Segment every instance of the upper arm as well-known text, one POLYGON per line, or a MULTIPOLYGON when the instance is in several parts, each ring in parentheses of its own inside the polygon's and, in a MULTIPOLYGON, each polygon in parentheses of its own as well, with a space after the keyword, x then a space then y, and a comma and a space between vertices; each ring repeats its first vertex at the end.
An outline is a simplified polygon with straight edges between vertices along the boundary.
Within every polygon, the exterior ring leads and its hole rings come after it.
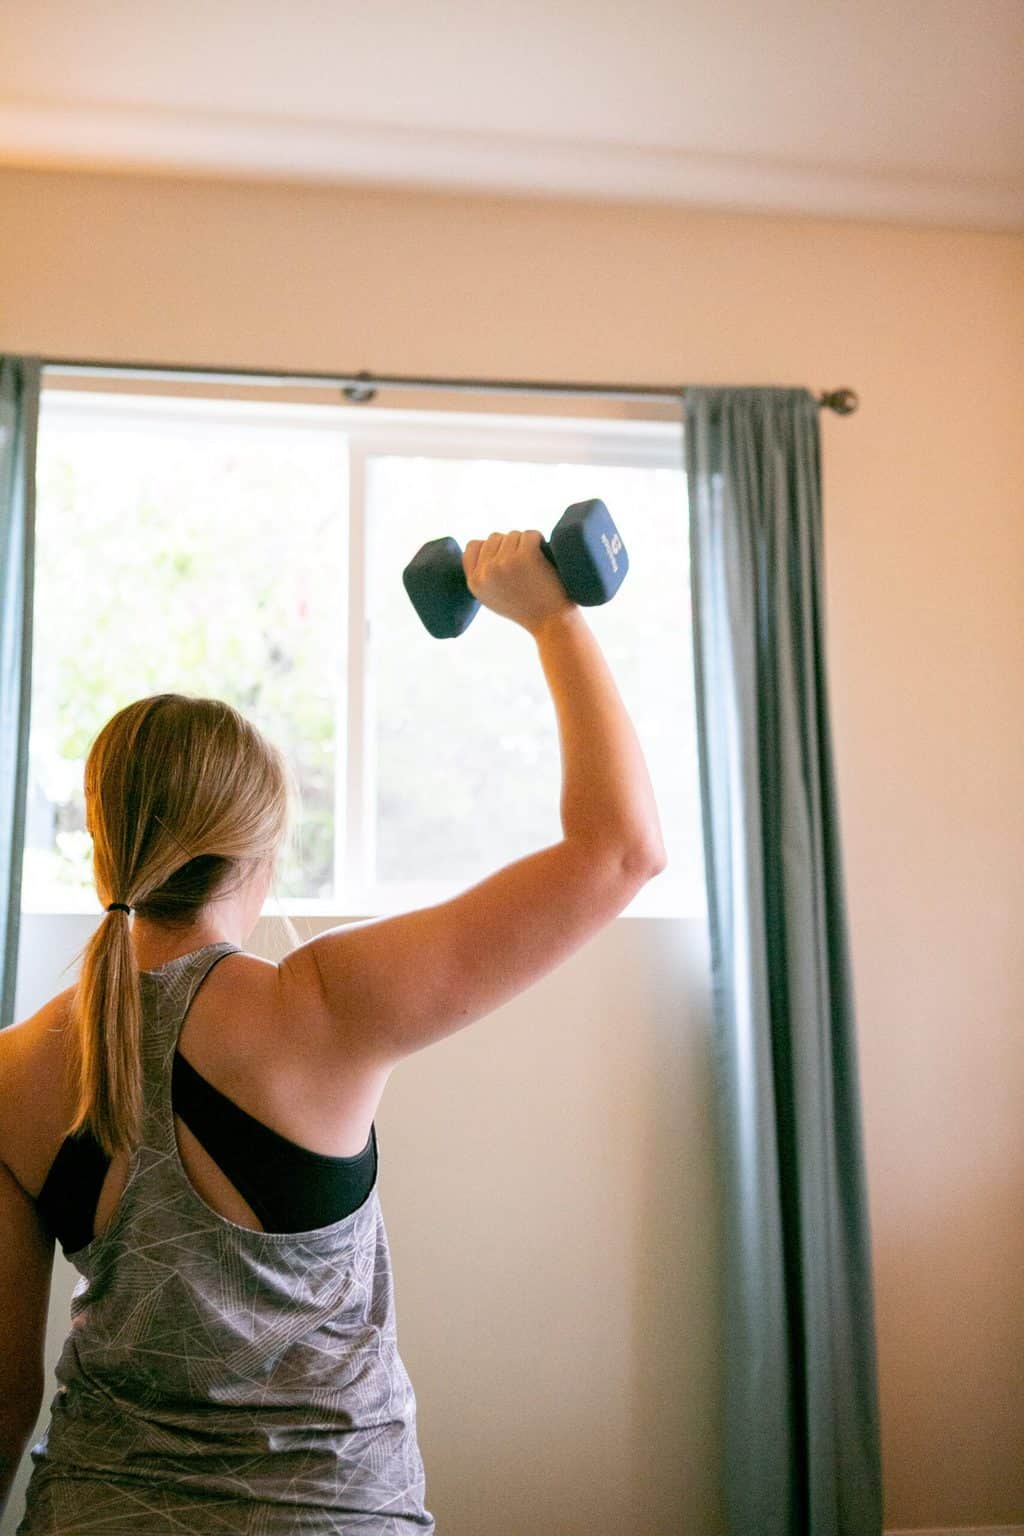
POLYGON ((0 1321, 0 1416, 5 1428, 34 1428, 45 1389, 45 1343, 54 1250, 54 1241, 34 1203, 6 1164, 0 1161, 0 1321))
POLYGON ((389 1066, 487 1015, 547 975, 618 915, 651 875, 653 866, 610 848, 592 848, 578 840, 568 839, 514 862, 449 901, 390 918, 372 920, 323 933, 290 953, 280 967, 310 987, 319 984, 322 1006, 348 1050, 368 1061, 389 1066))

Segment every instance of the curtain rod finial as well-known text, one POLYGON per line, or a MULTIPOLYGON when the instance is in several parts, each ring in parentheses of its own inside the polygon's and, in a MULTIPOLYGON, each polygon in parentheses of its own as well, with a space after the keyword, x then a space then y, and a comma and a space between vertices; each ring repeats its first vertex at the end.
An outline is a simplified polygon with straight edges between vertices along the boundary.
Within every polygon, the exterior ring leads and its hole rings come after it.
POLYGON ((819 398, 820 405, 831 409, 841 415, 849 415, 857 410, 859 403, 859 398, 854 390, 846 388, 823 393, 819 398))

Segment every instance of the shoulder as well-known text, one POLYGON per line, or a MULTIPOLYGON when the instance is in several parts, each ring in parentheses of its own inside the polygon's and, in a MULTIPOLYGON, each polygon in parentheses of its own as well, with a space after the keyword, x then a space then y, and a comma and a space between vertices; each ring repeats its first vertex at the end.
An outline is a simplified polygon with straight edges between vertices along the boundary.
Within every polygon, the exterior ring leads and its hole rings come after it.
POLYGON ((258 1016, 263 1019, 278 1015, 282 1010, 282 985, 279 965, 239 949, 223 955, 203 974, 197 995, 189 1011, 193 1014, 210 1012, 226 1019, 233 1018, 240 1020, 258 1016))
POLYGON ((7 1083, 11 1083, 11 1075, 23 1070, 27 1065, 46 1053, 56 1056, 62 1049, 65 1035, 70 1024, 72 999, 76 988, 72 985, 46 1003, 32 1015, 0 1031, 0 1069, 7 1083))
POLYGON ((191 1064, 221 1083, 234 1084, 245 1078, 279 1068, 281 1060, 297 1065, 312 1058, 311 1048, 316 1032, 319 991, 297 983, 283 966, 241 950, 225 954, 206 972, 186 1014, 179 1042, 191 1064))
POLYGON ((208 992, 240 995, 259 1004, 264 1012, 273 1015, 283 1027, 290 1025, 302 1028, 325 1014, 324 998, 319 973, 309 951, 303 946, 302 950, 290 952, 279 964, 244 951, 230 953, 214 966, 204 987, 208 992))
POLYGON ((38 1164, 69 1117, 66 1042, 70 1019, 70 1007, 75 989, 73 985, 44 1004, 36 1013, 0 1031, 0 1159, 26 1191, 37 1179, 38 1164))

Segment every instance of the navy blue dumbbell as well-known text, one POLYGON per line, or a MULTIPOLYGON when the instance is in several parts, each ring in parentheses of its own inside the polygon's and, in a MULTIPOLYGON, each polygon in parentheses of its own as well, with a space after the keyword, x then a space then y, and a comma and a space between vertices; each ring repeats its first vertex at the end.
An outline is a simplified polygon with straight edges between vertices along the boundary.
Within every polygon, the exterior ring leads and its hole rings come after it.
MULTIPOLYGON (((596 498, 569 505, 554 527, 549 541, 542 540, 540 549, 554 566, 570 599, 582 606, 599 606, 609 601, 617 591, 629 568, 627 552, 604 502, 596 498)), ((402 573, 404 586, 425 627, 435 638, 455 638, 466 630, 481 606, 466 583, 461 546, 450 536, 425 543, 402 573)))

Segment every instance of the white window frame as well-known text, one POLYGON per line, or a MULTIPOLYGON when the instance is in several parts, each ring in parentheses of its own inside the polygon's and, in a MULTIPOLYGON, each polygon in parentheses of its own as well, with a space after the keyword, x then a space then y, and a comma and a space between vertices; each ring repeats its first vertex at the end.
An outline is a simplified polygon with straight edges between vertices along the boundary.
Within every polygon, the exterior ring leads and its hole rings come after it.
MULTIPOLYGON (((42 410, 72 420, 115 419, 120 427, 181 416, 181 427, 270 424, 342 433, 348 448, 348 629, 346 653, 338 655, 334 689, 336 738, 334 861, 335 901, 297 897, 277 898, 276 907, 290 916, 335 917, 338 913, 388 915, 447 899, 464 889, 464 882, 424 881, 380 884, 373 880, 377 807, 376 756, 376 701, 372 626, 367 607, 366 465, 374 456, 513 460, 652 468, 683 468, 682 422, 569 416, 552 418, 507 413, 341 406, 267 399, 244 400, 196 395, 130 393, 59 388, 44 383, 42 410)), ((645 887, 621 916, 695 917, 703 914, 690 910, 684 892, 691 883, 668 873, 645 887)))

